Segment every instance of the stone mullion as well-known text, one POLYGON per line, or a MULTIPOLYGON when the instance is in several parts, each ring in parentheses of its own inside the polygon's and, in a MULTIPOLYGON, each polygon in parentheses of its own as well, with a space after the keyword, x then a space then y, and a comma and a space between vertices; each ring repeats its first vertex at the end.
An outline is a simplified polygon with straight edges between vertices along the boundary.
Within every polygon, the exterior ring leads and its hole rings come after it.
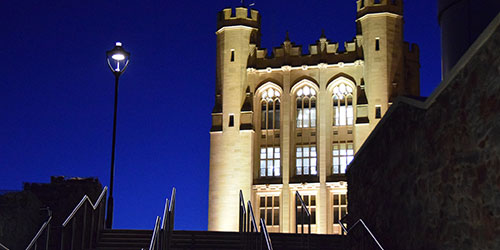
POLYGON ((317 133, 319 139, 317 141, 318 155, 318 159, 320 187, 317 202, 317 233, 327 233, 328 223, 327 224, 328 206, 328 193, 326 185, 326 178, 327 156, 329 155, 327 151, 329 148, 327 144, 329 142, 328 131, 329 121, 326 110, 327 112, 329 109, 329 97, 326 88, 327 84, 326 77, 323 77, 326 69, 323 67, 319 67, 318 80, 320 86, 318 96, 317 111, 319 115, 317 123, 317 133))
POLYGON ((283 92, 281 96, 280 110, 281 120, 281 125, 280 129, 281 131, 280 140, 281 148, 282 180, 283 184, 282 193, 280 217, 280 231, 286 233, 290 232, 291 228, 290 220, 291 216, 291 212, 290 205, 291 203, 289 183, 290 175, 290 161, 293 159, 290 154, 292 141, 290 140, 291 136, 291 118, 292 116, 290 90, 290 69, 285 66, 283 69, 283 92))

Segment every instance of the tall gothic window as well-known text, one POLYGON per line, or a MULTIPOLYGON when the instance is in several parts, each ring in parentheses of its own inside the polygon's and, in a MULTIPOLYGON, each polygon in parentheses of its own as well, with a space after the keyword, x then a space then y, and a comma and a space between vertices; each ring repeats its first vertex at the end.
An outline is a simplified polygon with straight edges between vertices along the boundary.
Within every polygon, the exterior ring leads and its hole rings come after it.
POLYGON ((279 146, 277 147, 261 147, 260 156, 260 177, 275 177, 280 176, 280 148, 279 146))
POLYGON ((333 126, 340 126, 353 125, 354 116, 353 107, 353 88, 343 83, 341 83, 335 87, 333 91, 333 126))
POLYGON ((297 124, 297 128, 316 128, 316 91, 312 88, 308 86, 305 86, 297 91, 297 97, 296 101, 297 105, 297 115, 296 120, 297 124))
POLYGON ((269 88, 262 92, 261 99, 261 106, 262 110, 261 115, 261 130, 272 129, 280 129, 280 92, 273 88, 269 88))
POLYGON ((333 149, 332 153, 333 157, 333 174, 345 174, 348 165, 353 159, 354 153, 353 144, 351 143, 337 143, 333 144, 333 149))
POLYGON ((296 174, 299 175, 317 175, 317 156, 316 145, 297 145, 296 148, 296 174))

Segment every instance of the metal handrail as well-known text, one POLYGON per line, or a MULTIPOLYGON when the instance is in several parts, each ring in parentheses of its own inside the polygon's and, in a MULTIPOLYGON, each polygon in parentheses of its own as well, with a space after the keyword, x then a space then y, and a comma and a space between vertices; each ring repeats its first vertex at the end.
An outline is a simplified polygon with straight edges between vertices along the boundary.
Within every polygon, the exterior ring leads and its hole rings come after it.
POLYGON ((272 243, 266 226, 263 218, 260 219, 261 228, 261 232, 263 235, 265 239, 267 247, 268 250, 273 250, 272 243))
POLYGON ((159 234, 161 229, 160 226, 161 222, 160 216, 157 216, 156 218, 155 225, 151 239, 149 247, 149 250, 160 250, 158 249, 159 245, 159 234))
POLYGON ((384 249, 382 246, 371 231, 362 219, 360 219, 355 223, 352 226, 351 225, 349 230, 345 228, 343 220, 347 217, 347 215, 345 216, 339 220, 339 223, 345 233, 347 234, 354 228, 361 223, 363 226, 368 232, 372 238, 381 250, 385 250, 384 249))
POLYGON ((176 195, 176 191, 175 186, 173 189, 172 187, 172 192, 170 202, 168 220, 168 231, 173 231, 174 229, 174 223, 175 207, 176 195))
POLYGON ((166 201, 164 212, 164 216, 163 227, 161 233, 161 246, 162 250, 170 249, 169 248, 170 244, 170 236, 174 229, 174 219, 175 209, 176 191, 175 186, 173 189, 172 187, 172 192, 170 202, 167 198, 166 201))
POLYGON ((9 248, 8 248, 4 245, 0 243, 0 248, 4 250, 9 250, 9 248))
MULTIPOLYGON (((300 233, 304 234, 304 211, 308 220, 308 234, 311 234, 311 215, 300 194, 297 190, 296 192, 296 200, 298 199, 300 202, 302 210, 301 213, 302 219, 301 223, 302 227, 302 232, 300 233)), ((296 234, 298 231, 298 224, 296 221, 296 234)), ((297 216, 297 207, 295 204, 296 212, 296 218, 297 216)))
POLYGON ((105 202, 108 188, 104 187, 96 201, 92 202, 88 195, 84 195, 82 198, 62 224, 60 243, 61 250, 72 249, 86 249, 87 247, 92 248, 97 244, 97 240, 101 231, 104 226, 104 222, 105 202), (72 228, 68 238, 66 239, 67 228, 72 228), (87 209, 89 204, 92 209, 87 209), (90 215, 90 220, 86 217, 90 215), (81 214, 81 220, 78 219, 81 214))
MULTIPOLYGON (((35 236, 26 248, 26 250, 28 250, 32 248, 35 245, 39 238, 42 234, 45 229, 49 230, 48 227, 49 226, 52 219, 52 215, 50 211, 49 209, 49 216, 47 220, 47 221, 44 222, 39 230, 35 236)), ((49 234, 47 230, 46 248, 47 249, 48 249, 49 235, 49 234)))
MULTIPOLYGON (((253 228, 257 233, 258 228, 257 227, 257 226, 253 210, 252 206, 251 201, 248 201, 248 208, 251 225, 248 226, 253 226, 253 228)), ((252 231, 250 227, 250 232, 253 232, 253 230, 252 231)))
MULTIPOLYGON (((174 228, 174 216, 175 204, 176 190, 174 187, 172 190, 171 199, 166 198, 163 214, 163 218, 161 218, 158 215, 156 219, 155 225, 148 250, 164 250, 169 249, 170 234, 174 228)), ((141 249, 144 250, 144 248, 141 249)))
POLYGON ((242 191, 240 189, 239 196, 239 209, 240 207, 239 214, 239 232, 245 232, 247 229, 247 222, 246 217, 247 219, 247 213, 245 208, 245 204, 242 191))
POLYGON ((163 215, 162 221, 161 226, 162 224, 162 228, 163 230, 166 226, 167 220, 166 216, 167 218, 169 207, 169 200, 170 199, 166 198, 165 203, 163 215))
MULTIPOLYGON (((259 233, 251 201, 247 201, 247 210, 245 210, 244 204, 244 200, 243 195, 240 189, 240 199, 239 203, 240 209, 240 232, 247 233, 259 233)), ((260 222, 261 229, 260 232, 261 237, 260 244, 260 249, 262 249, 262 237, 265 237, 266 245, 268 250, 273 250, 272 244, 267 228, 263 219, 261 217, 260 222)), ((244 234, 244 238, 249 247, 250 240, 249 242, 248 234, 244 234)), ((255 238, 256 250, 258 247, 259 240, 255 238)), ((256 236, 259 234, 255 235, 256 236)))
POLYGON ((95 204, 93 204, 89 197, 86 195, 84 195, 84 196, 78 204, 73 210, 72 212, 66 219, 63 223, 63 227, 65 227, 83 205, 86 202, 84 201, 88 201, 94 210, 95 210, 100 203, 103 198, 106 194, 108 188, 106 187, 104 187, 98 199, 97 199, 95 204))

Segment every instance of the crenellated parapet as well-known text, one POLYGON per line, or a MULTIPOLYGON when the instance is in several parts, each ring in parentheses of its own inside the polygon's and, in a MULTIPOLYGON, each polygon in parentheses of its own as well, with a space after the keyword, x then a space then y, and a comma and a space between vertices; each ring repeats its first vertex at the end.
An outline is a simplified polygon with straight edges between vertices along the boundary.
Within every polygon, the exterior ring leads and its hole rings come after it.
POLYGON ((260 29, 261 17, 258 11, 253 9, 249 9, 244 7, 238 7, 234 9, 230 8, 224 9, 218 13, 217 18, 217 28, 218 30, 223 27, 230 26, 242 25, 260 29))
POLYGON ((419 61, 419 48, 417 44, 413 43, 412 42, 411 46, 409 42, 404 42, 403 47, 404 57, 406 61, 413 61, 418 63, 419 61))
POLYGON ((400 15, 403 15, 403 0, 357 0, 357 19, 367 14, 387 12, 400 15))
POLYGON ((288 36, 281 46, 273 48, 271 55, 268 54, 268 50, 254 46, 249 58, 248 67, 257 69, 272 68, 278 68, 285 65, 295 66, 310 65, 317 65, 321 63, 334 64, 341 62, 355 62, 363 57, 361 46, 356 39, 344 43, 344 50, 339 50, 339 43, 336 42, 332 43, 323 36, 314 44, 309 45, 309 53, 304 54, 301 45, 296 45, 289 40, 288 36))
POLYGON ((419 48, 417 44, 411 44, 405 41, 403 45, 404 69, 404 74, 405 78, 404 81, 406 86, 406 92, 414 96, 420 96, 420 73, 419 48))

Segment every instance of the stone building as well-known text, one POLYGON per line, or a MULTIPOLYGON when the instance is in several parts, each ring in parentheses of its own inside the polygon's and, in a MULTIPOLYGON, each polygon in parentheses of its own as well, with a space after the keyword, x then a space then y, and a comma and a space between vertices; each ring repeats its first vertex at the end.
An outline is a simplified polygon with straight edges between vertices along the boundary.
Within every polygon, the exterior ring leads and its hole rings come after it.
POLYGON ((294 193, 299 190, 313 215, 311 232, 325 234, 340 233, 340 226, 336 223, 347 211, 347 187, 345 171, 349 162, 398 95, 419 96, 419 51, 417 46, 403 41, 403 0, 358 0, 356 22, 357 26, 355 39, 344 43, 345 49, 339 49, 339 43, 332 43, 323 35, 308 48, 309 54, 303 53, 302 47, 294 44, 287 37, 281 46, 270 51, 260 47, 260 35, 261 17, 258 11, 245 8, 225 9, 218 14, 217 25, 217 43, 215 103, 212 115, 212 127, 210 131, 209 231, 234 231, 238 229, 238 194, 241 189, 245 198, 252 201, 256 217, 265 219, 269 232, 295 232, 296 219, 294 193))

